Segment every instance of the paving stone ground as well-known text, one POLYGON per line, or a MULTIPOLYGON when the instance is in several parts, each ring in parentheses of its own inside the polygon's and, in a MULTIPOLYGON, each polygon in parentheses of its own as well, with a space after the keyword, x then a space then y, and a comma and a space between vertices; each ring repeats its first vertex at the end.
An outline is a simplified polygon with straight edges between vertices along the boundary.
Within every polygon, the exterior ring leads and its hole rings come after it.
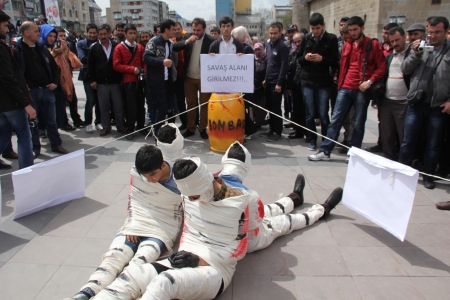
MULTIPOLYGON (((267 249, 248 255, 238 263, 232 283, 219 299, 409 299, 450 299, 450 212, 436 210, 435 202, 450 200, 450 184, 438 182, 435 190, 424 189, 420 179, 405 242, 401 242, 379 227, 342 205, 338 206, 327 221, 321 221, 308 228, 278 239, 267 249)), ((134 141, 118 140, 86 153, 86 197, 50 208, 13 221, 14 205, 13 185, 10 176, 1 177, 2 197, 2 211, 0 233, 0 298, 10 300, 44 299, 49 300, 63 299, 76 293, 99 264, 102 256, 124 220, 129 171, 133 164, 136 151, 145 143, 153 143, 152 139, 146 141, 140 134, 134 141)), ((316 203, 322 203, 335 187, 344 185, 347 168, 344 155, 333 153, 331 162, 308 162, 307 157, 310 153, 304 140, 288 140, 284 138, 275 143, 268 143, 256 135, 246 146, 253 155, 252 166, 245 183, 250 188, 258 191, 264 202, 269 203, 277 199, 282 192, 285 196, 292 190, 296 174, 301 173, 306 176, 305 203, 299 210, 304 210, 316 203)), ((70 133, 61 131, 63 146, 70 151, 89 148, 121 136, 115 132, 106 137, 99 137, 99 131, 89 135, 81 129, 70 133)), ((184 154, 200 156, 212 171, 220 170, 221 155, 210 151, 208 142, 200 139, 198 132, 195 137, 186 140, 184 154)), ((370 107, 363 146, 373 145, 377 138, 377 125, 376 110, 370 107)), ((54 157, 47 139, 42 139, 43 151, 37 162, 41 162, 54 157)), ((80 113, 84 111, 85 98, 82 83, 76 82, 80 113)), ((11 161, 16 171, 18 161, 11 161)))

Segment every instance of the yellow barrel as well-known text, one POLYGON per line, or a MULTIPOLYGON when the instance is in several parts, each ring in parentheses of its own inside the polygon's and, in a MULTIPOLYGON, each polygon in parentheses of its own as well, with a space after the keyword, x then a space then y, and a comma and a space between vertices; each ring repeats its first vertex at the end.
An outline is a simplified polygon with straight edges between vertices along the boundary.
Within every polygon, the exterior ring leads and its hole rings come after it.
POLYGON ((244 140, 245 126, 245 104, 241 93, 213 93, 209 101, 208 108, 208 131, 211 150, 219 152, 226 152, 229 146, 237 140, 242 144, 244 140))

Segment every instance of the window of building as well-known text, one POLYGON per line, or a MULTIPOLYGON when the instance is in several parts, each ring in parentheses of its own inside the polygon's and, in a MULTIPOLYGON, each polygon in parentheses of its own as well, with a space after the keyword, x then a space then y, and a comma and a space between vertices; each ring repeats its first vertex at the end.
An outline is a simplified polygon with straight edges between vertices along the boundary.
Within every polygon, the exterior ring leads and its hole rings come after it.
POLYGON ((72 17, 72 10, 69 9, 69 17, 72 17))
POLYGON ((441 4, 441 0, 431 0, 431 4, 441 4))
POLYGON ((75 11, 75 17, 78 18, 78 11, 75 11))

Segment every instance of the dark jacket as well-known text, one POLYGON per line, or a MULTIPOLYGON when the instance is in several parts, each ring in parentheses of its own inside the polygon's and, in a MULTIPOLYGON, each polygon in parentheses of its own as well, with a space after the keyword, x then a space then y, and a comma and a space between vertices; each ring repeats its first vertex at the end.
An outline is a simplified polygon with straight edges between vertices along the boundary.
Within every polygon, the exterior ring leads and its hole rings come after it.
MULTIPOLYGON (((167 58, 168 59, 172 60, 173 48, 173 42, 170 40, 166 41, 161 34, 148 42, 144 52, 143 61, 146 65, 147 71, 146 78, 147 76, 147 85, 155 87, 163 87, 165 80, 165 68, 163 64, 164 59, 166 59, 166 43, 168 43, 169 51, 167 58)), ((173 72, 177 70, 174 68, 168 68, 168 80, 173 82, 173 72)))
POLYGON ((442 46, 442 48, 437 55, 432 52, 425 52, 419 55, 412 53, 405 59, 402 65, 402 70, 404 74, 411 76, 411 83, 407 98, 411 98, 417 90, 422 89, 426 91, 427 98, 426 103, 430 103, 431 107, 438 107, 443 104, 450 101, 450 44, 446 42, 442 46), (432 92, 430 91, 430 87, 432 88, 432 92), (439 65, 436 67, 439 62, 439 65))
MULTIPOLYGON (((84 39, 77 42, 76 47, 77 53, 79 60, 84 64, 82 65, 87 65, 88 63, 88 56, 90 47, 98 40, 92 40, 84 39)), ((79 73, 78 80, 79 80, 83 81, 88 80, 88 75, 87 68, 81 67, 79 73)))
MULTIPOLYGON (((60 81, 60 77, 58 65, 56 63, 53 57, 49 51, 44 45, 40 43, 36 43, 36 47, 38 47, 41 58, 44 63, 44 67, 51 82, 59 86, 60 81)), ((22 71, 22 74, 25 74, 26 68, 26 63, 24 43, 22 39, 15 44, 13 49, 14 53, 14 57, 15 57, 22 71)))
MULTIPOLYGON (((389 75, 390 65, 392 61, 394 53, 392 51, 386 58, 386 70, 385 75, 383 79, 384 84, 386 85, 389 75)), ((404 81, 406 85, 406 86, 409 90, 411 77, 412 76, 403 74, 404 81)), ((405 59, 409 56, 411 51, 411 47, 409 45, 408 48, 405 53, 405 59)))
POLYGON ((300 48, 298 48, 291 53, 290 52, 289 59, 289 67, 287 76, 287 80, 286 89, 288 90, 292 90, 294 85, 299 85, 300 83, 301 70, 301 66, 299 62, 300 55, 299 54, 300 48))
POLYGON ((338 68, 339 57, 338 42, 336 36, 325 31, 322 37, 318 43, 315 42, 314 37, 312 33, 307 34, 301 44, 299 55, 299 62, 302 67, 302 71, 300 77, 302 83, 306 84, 324 86, 328 86, 331 81, 330 66, 333 70, 338 68), (314 62, 306 60, 304 56, 308 53, 316 53, 322 56, 322 62, 314 62))
MULTIPOLYGON (((191 43, 187 45, 185 44, 185 40, 182 40, 182 41, 175 43, 173 47, 173 51, 177 51, 184 50, 184 60, 183 73, 183 77, 186 75, 189 65, 192 52, 193 44, 191 43)), ((201 54, 208 54, 211 45, 215 40, 214 38, 209 35, 205 33, 201 49, 201 54)), ((187 35, 184 37, 189 38, 190 36, 191 35, 187 35)))
MULTIPOLYGON (((211 53, 219 54, 220 52, 220 43, 224 40, 221 38, 217 38, 211 45, 209 51, 211 53)), ((244 53, 244 45, 239 41, 234 38, 232 43, 236 46, 236 53, 244 53)))
POLYGON ((266 75, 265 79, 267 84, 275 84, 282 87, 286 80, 286 76, 289 68, 288 63, 289 53, 289 49, 281 39, 277 39, 273 44, 271 41, 267 44, 266 53, 268 60, 266 75))
POLYGON ((112 47, 109 59, 107 57, 100 42, 97 42, 92 45, 89 52, 88 63, 88 79, 90 83, 95 82, 98 84, 120 84, 122 80, 122 73, 116 72, 113 68, 113 54, 115 49, 118 44, 111 41, 112 47))
POLYGON ((266 72, 267 66, 267 56, 265 55, 259 59, 255 59, 255 71, 254 80, 255 90, 257 90, 263 88, 263 84, 262 84, 265 79, 266 72))
POLYGON ((1 41, 0 42, 0 59, 1 63, 0 74, 0 93, 1 97, 0 104, 0 112, 4 112, 26 107, 31 103, 31 98, 28 91, 26 82, 17 61, 14 58, 8 45, 1 41))

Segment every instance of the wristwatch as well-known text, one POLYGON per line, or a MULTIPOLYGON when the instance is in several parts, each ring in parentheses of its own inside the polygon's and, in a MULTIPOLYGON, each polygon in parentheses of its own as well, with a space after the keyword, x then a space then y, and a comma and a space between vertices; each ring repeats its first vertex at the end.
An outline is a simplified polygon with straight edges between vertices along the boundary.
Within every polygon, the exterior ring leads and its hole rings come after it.
POLYGON ((367 80, 367 81, 369 84, 370 85, 374 84, 373 83, 371 80, 367 80))

